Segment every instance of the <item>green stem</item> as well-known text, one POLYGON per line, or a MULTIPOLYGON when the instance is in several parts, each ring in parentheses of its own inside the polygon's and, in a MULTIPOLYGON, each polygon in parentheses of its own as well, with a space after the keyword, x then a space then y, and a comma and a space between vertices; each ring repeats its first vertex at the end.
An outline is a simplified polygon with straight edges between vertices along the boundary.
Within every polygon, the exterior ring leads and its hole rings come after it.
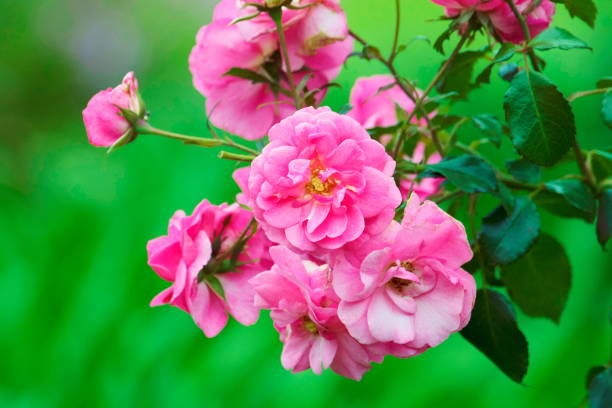
POLYGON ((282 8, 278 7, 269 11, 270 16, 275 23, 279 39, 281 53, 285 68, 290 89, 293 95, 296 109, 301 109, 301 104, 297 93, 296 86, 291 65, 284 32, 282 25, 282 8))
POLYGON ((584 178, 584 180, 594 194, 597 192, 597 184, 594 176, 591 170, 587 164, 586 159, 580 147, 576 136, 574 136, 573 143, 572 147, 575 155, 578 166, 584 178))
POLYGON ((219 159, 226 159, 240 161, 249 162, 253 160, 256 156, 233 153, 225 151, 220 151, 218 155, 219 159))
POLYGON ((390 54, 388 62, 392 64, 396 56, 399 38, 400 26, 400 15, 401 17, 400 8, 400 0, 395 0, 396 17, 395 24, 395 29, 393 43, 390 54))
POLYGON ((520 12, 516 6, 513 0, 504 0, 508 6, 509 6, 520 25, 524 35, 524 41, 528 47, 526 51, 530 59, 534 69, 539 72, 540 68, 535 54, 532 48, 530 48, 528 44, 530 43, 531 39, 531 35, 528 26, 524 17, 520 12))
MULTIPOLYGON (((408 124, 419 110, 420 112, 427 97, 442 78, 450 67, 469 37, 470 33, 467 29, 461 37, 455 48, 449 57, 438 71, 426 89, 415 102, 415 107, 408 117, 406 121, 408 124)), ((433 137, 435 133, 432 133, 432 139, 439 153, 443 156, 445 152, 443 147, 437 137, 433 137)), ((402 138, 398 138, 397 143, 401 146, 403 142, 402 138)), ((396 144, 395 151, 398 151, 398 147, 396 144)))
POLYGON ((246 146, 241 145, 229 139, 225 140, 198 137, 181 134, 152 127, 149 123, 143 120, 140 120, 134 130, 139 134, 148 134, 160 136, 181 141, 186 144, 191 144, 203 147, 214 147, 223 146, 232 147, 243 151, 253 155, 258 155, 259 152, 246 146))
POLYGON ((584 97, 593 95, 602 94, 612 90, 612 87, 608 87, 606 88, 602 88, 586 91, 577 92, 569 96, 567 99, 570 103, 577 99, 584 97))

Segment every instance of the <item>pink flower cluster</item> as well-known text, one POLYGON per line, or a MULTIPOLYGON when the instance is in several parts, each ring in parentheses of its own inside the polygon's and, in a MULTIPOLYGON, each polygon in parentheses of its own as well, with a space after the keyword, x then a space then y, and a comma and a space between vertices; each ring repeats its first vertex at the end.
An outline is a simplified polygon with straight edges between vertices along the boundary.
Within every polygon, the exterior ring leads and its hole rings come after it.
MULTIPOLYGON (((337 0, 294 0, 294 5, 301 8, 297 10, 287 9, 282 13, 282 25, 290 61, 283 61, 276 25, 270 16, 264 12, 257 15, 257 9, 246 1, 222 0, 215 9, 212 23, 200 29, 189 62, 195 87, 206 97, 207 113, 212 124, 229 132, 250 140, 262 138, 273 124, 295 112, 291 97, 281 91, 288 88, 287 75, 288 66, 296 81, 301 81, 307 74, 306 87, 310 90, 322 89, 314 94, 315 103, 319 103, 325 95, 325 85, 335 78, 345 60, 352 50, 352 40, 348 35, 346 17, 337 0), (227 74, 233 67, 248 70, 275 83, 276 87, 270 84, 227 74), (238 19, 254 15, 258 16, 247 20, 234 22, 238 19)), ((269 2, 259 1, 263 5, 269 2)))
MULTIPOLYGON (((489 21, 497 34, 502 40, 518 44, 525 40, 525 37, 520 24, 510 7, 505 0, 431 0, 435 3, 444 6, 447 16, 454 17, 459 15, 467 10, 473 10, 477 12, 481 18, 489 21)), ((550 24, 555 11, 555 4, 550 0, 542 0, 535 8, 531 9, 525 19, 531 36, 533 38, 546 29, 550 24)), ((521 14, 527 12, 534 0, 512 0, 521 14)))
MULTIPOLYGON (((343 376, 359 380, 374 362, 381 362, 386 355, 408 358, 436 346, 468 324, 476 293, 474 278, 460 267, 473 257, 463 225, 426 198, 439 192, 443 178, 429 178, 416 182, 411 175, 401 175, 396 183, 396 163, 384 147, 394 142, 388 134, 374 140, 368 130, 393 127, 416 108, 414 103, 387 74, 358 79, 351 92, 352 109, 344 116, 319 105, 328 84, 337 74, 352 48, 345 15, 337 0, 222 0, 217 6, 211 23, 201 28, 189 60, 195 87, 205 96, 209 118, 214 125, 252 141, 267 135, 270 140, 249 166, 235 171, 234 178, 241 190, 234 204, 213 205, 204 199, 190 215, 178 210, 170 220, 167 235, 151 240, 147 246, 149 266, 171 285, 152 299, 151 306, 169 304, 188 312, 207 338, 218 335, 231 316, 244 325, 255 324, 261 310, 268 310, 283 343, 282 366, 296 373, 310 368, 317 374, 328 368, 343 376), (312 106, 298 109, 292 99, 288 74, 305 86, 313 98, 312 106), (287 46, 282 50, 278 25, 287 46), (403 215, 398 209, 405 200, 403 215)), ((146 117, 134 75, 129 73, 117 88, 103 91, 93 97, 82 114, 91 144, 111 147, 124 136, 148 130, 133 124, 146 117)), ((471 7, 488 16, 500 35, 518 42, 511 17, 499 17, 507 11, 502 0, 434 0, 454 16, 471 7)), ((421 140, 404 160, 422 164, 440 162, 440 154, 426 154, 426 145, 421 140)), ((535 21, 542 11, 551 15, 546 0, 527 18, 534 35, 539 28, 535 21)), ((412 121, 411 126, 423 127, 436 112, 412 121)))

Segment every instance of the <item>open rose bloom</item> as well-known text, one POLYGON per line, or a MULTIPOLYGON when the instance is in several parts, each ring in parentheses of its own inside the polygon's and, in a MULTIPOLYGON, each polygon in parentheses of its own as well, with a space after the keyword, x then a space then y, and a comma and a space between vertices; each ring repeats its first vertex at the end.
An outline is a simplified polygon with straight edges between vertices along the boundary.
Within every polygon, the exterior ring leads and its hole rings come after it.
POLYGON ((289 87, 286 72, 289 65, 296 81, 301 81, 307 74, 306 86, 308 90, 322 89, 313 95, 313 103, 320 103, 325 94, 325 85, 335 78, 352 49, 352 40, 348 35, 346 17, 338 2, 325 0, 296 2, 298 6, 312 5, 299 10, 287 9, 283 14, 283 32, 286 39, 289 56, 289 64, 282 58, 276 26, 270 16, 264 13, 250 20, 235 22, 236 19, 258 13, 256 8, 238 0, 223 0, 216 7, 212 23, 201 28, 189 59, 189 63, 195 87, 206 97, 207 112, 212 124, 246 139, 253 140, 264 137, 273 124, 295 112, 291 98, 270 84, 275 83, 277 87, 285 89, 289 87), (262 78, 267 78, 271 83, 260 81, 254 82, 248 78, 226 74, 233 68, 251 71, 262 78))

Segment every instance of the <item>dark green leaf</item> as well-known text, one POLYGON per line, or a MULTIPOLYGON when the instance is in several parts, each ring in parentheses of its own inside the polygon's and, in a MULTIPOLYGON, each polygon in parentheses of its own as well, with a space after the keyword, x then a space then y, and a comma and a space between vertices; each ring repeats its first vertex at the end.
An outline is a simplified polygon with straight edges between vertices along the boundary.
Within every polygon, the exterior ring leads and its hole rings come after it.
POLYGON ((599 211, 597 225, 597 234, 598 240, 604 249, 612 233, 612 188, 609 188, 602 191, 599 203, 599 211))
POLYGON ((446 42, 450 37, 453 31, 452 25, 444 31, 436 40, 434 43, 434 49, 438 52, 443 55, 445 55, 444 48, 444 42, 446 42))
POLYGON ((511 43, 504 43, 500 48, 496 54, 494 58, 494 63, 499 63, 508 61, 516 52, 515 47, 515 45, 511 43))
POLYGON ((534 163, 545 166, 550 166, 559 161, 570 148, 576 133, 574 115, 568 102, 554 85, 546 77, 539 73, 531 71, 522 71, 516 75, 512 81, 510 89, 506 92, 504 104, 507 121, 510 127, 512 142, 521 155, 534 163))
POLYGON ((544 185, 546 189, 538 193, 534 198, 537 204, 549 211, 560 216, 572 218, 576 217, 581 218, 588 222, 593 222, 595 217, 596 209, 596 202, 587 186, 582 181, 575 179, 562 179, 548 182, 544 185))
POLYGON ((533 40, 532 45, 536 50, 548 50, 558 48, 558 49, 567 50, 576 48, 591 49, 585 42, 576 37, 567 30, 557 27, 552 27, 542 33, 536 38, 533 40))
POLYGON ((492 70, 495 64, 491 63, 476 77, 475 85, 478 86, 484 83, 489 84, 490 82, 490 78, 492 70))
POLYGON ((501 205, 503 206, 507 213, 511 213, 513 211, 516 200, 511 190, 507 187, 505 185, 502 181, 498 180, 498 190, 495 194, 501 201, 501 205))
POLYGON ((487 289, 478 289, 475 304, 469 324, 461 332, 462 336, 475 346, 509 377, 520 384, 527 371, 529 357, 527 341, 517 324, 514 313, 507 299, 501 294, 495 291, 487 289))
POLYGON ((546 234, 541 234, 528 252, 516 261, 508 265, 503 266, 501 276, 511 298, 527 315, 534 317, 546 317, 558 323, 566 302, 571 284, 571 265, 563 247, 558 241, 546 234))
POLYGON ((611 129, 612 129, 612 91, 609 91, 605 93, 602 104, 602 111, 601 109, 603 119, 605 124, 611 129))
POLYGON ((540 175, 541 171, 540 167, 526 160, 522 159, 517 159, 515 160, 507 161, 506 166, 510 174, 516 179, 523 182, 528 183, 538 183, 540 179, 540 175))
POLYGON ((607 88, 612 87, 612 77, 605 77, 601 79, 596 83, 597 88, 607 88))
POLYGON ((526 197, 516 197, 513 213, 507 212, 504 206, 500 206, 482 220, 481 231, 479 235, 480 247, 487 260, 494 264, 504 265, 512 262, 526 253, 540 232, 540 218, 534 203, 526 197))
POLYGON ((572 17, 576 17, 582 20, 586 23, 593 28, 594 26, 597 13, 597 9, 593 0, 553 0, 554 2, 564 4, 569 13, 572 17))
POLYGON ((401 122, 397 124, 392 126, 384 127, 376 127, 368 129, 367 130, 369 134, 373 137, 378 137, 384 135, 394 134, 402 127, 403 123, 401 123, 401 122))
POLYGON ((500 148, 502 136, 504 132, 504 126, 498 119, 495 115, 489 114, 479 114, 481 115, 476 115, 472 118, 476 127, 484 133, 488 140, 496 146, 500 148))
POLYGON ((428 165, 423 175, 424 177, 442 175, 451 183, 461 190, 471 193, 482 192, 493 192, 497 190, 497 182, 495 174, 493 170, 489 164, 480 158, 470 155, 463 155, 457 157, 447 158, 438 163, 428 165))
POLYGON ((597 181, 602 181, 608 178, 612 177, 612 153, 604 150, 594 150, 589 153, 588 162, 589 160, 589 165, 597 181))
POLYGON ((270 80, 264 76, 254 71, 242 68, 234 67, 229 70, 222 75, 227 76, 231 76, 249 80, 253 83, 270 83, 270 80))
POLYGON ((612 368, 608 368, 594 377, 590 385, 588 397, 590 408, 610 408, 612 405, 612 368))
POLYGON ((475 86, 471 83, 471 79, 475 64, 480 59, 484 57, 486 53, 482 51, 464 51, 466 52, 459 53, 453 61, 442 79, 438 84, 437 88, 438 92, 443 93, 456 91, 461 97, 465 97, 470 90, 475 86))

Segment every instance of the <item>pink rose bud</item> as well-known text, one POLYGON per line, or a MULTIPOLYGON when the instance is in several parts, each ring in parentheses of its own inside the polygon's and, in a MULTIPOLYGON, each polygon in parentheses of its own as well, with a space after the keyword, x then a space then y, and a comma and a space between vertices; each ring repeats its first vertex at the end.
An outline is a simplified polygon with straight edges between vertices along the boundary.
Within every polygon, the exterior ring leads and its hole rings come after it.
POLYGON ((141 118, 144 114, 144 106, 138 92, 138 83, 133 72, 128 72, 119 86, 101 91, 92 97, 87 106, 83 111, 83 118, 89 141, 94 146, 111 147, 121 139, 128 142, 136 136, 126 115, 132 116, 132 119, 141 118), (121 109, 127 111, 122 113, 121 109))
POLYGON ((391 224, 385 240, 371 240, 363 243, 364 248, 339 257, 334 267, 334 288, 341 300, 338 309, 338 315, 347 328, 350 334, 363 344, 394 343, 396 352, 406 347, 408 352, 436 346, 442 342, 452 333, 459 331, 468 323, 475 300, 476 287, 474 279, 460 267, 472 258, 472 253, 463 225, 439 208, 435 203, 428 201, 421 202, 414 194, 409 200, 401 224, 391 224))
POLYGON ((229 313, 238 321, 245 325, 255 324, 260 313, 253 303, 254 292, 248 281, 257 274, 271 267, 271 261, 268 254, 269 242, 259 230, 245 242, 240 243, 239 237, 249 237, 248 230, 253 215, 236 204, 215 206, 204 200, 197 206, 192 215, 187 215, 182 211, 177 211, 170 221, 167 235, 152 240, 147 244, 148 263, 161 278, 173 284, 159 294, 151 302, 151 306, 171 304, 191 314, 195 322, 203 331, 207 337, 214 337, 223 329, 227 322, 229 313))
POLYGON ((254 209, 255 217, 273 242, 291 246, 294 250, 323 252, 340 248, 345 244, 355 240, 365 233, 376 234, 385 229, 394 216, 396 207, 401 203, 401 195, 393 179, 395 163, 381 144, 373 140, 363 128, 352 118, 332 112, 328 107, 316 108, 304 108, 271 128, 269 134, 270 142, 252 163, 248 181, 248 192, 249 206, 254 209))
POLYGON ((331 285, 331 272, 328 264, 318 264, 302 258, 285 247, 278 246, 271 248, 270 253, 275 263, 271 270, 259 274, 250 281, 256 293, 255 304, 260 308, 269 309, 275 328, 279 331, 283 345, 281 361, 284 368, 293 372, 300 372, 310 368, 316 374, 320 374, 325 369, 330 368, 335 372, 346 377, 358 380, 369 370, 371 361, 382 362, 382 353, 388 351, 379 345, 367 346, 359 343, 351 336, 337 316, 339 300, 331 285))

